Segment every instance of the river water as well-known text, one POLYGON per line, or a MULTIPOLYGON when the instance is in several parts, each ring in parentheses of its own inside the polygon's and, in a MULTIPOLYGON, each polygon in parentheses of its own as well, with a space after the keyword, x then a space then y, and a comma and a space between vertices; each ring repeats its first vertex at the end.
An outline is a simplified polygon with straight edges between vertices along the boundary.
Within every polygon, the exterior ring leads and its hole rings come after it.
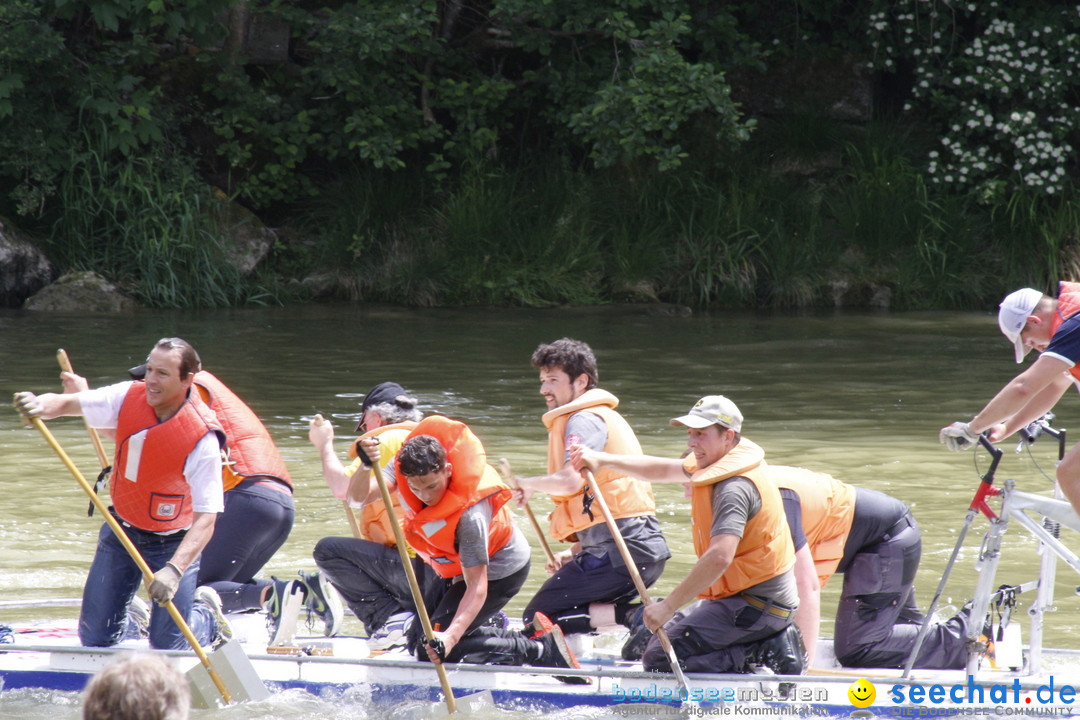
MULTIPOLYGON (((424 407, 468 422, 484 442, 491 458, 507 457, 519 475, 538 474, 544 470, 546 434, 539 417, 545 409, 529 357, 538 344, 567 336, 587 341, 599 357, 600 385, 622 399, 620 407, 648 453, 675 457, 685 448, 685 432, 667 425, 703 395, 722 393, 737 402, 745 417, 744 434, 763 446, 771 462, 804 466, 894 495, 910 505, 922 528, 924 547, 917 587, 924 609, 938 585, 987 458, 976 453, 949 453, 936 441, 939 427, 974 414, 1018 369, 991 313, 882 313, 878 312, 659 314, 637 306, 536 310, 484 309, 416 310, 313 304, 300 307, 202 312, 143 311, 127 316, 48 314, 0 310, 0 390, 59 391, 56 349, 67 349, 75 369, 95 386, 122 380, 161 336, 182 336, 198 349, 205 365, 249 403, 274 435, 296 482, 297 520, 292 536, 264 572, 284 577, 315 568, 310 553, 319 537, 349 534, 341 506, 323 485, 318 458, 307 440, 307 420, 317 412, 334 421, 342 451, 356 421, 360 396, 376 382, 395 379, 420 399, 424 407)), ((100 520, 86 518, 87 498, 38 433, 21 426, 15 410, 0 411, 0 623, 64 617, 74 608, 10 608, 12 602, 79 597, 100 520)), ((674 555, 653 593, 662 597, 693 565, 686 503, 678 486, 659 486, 657 508, 674 555)), ((195 718, 365 717, 366 711, 299 696, 277 698, 267 706, 196 712, 195 718)), ((1022 489, 1049 492, 1057 449, 1049 439, 1018 455, 1009 441, 998 478, 1013 477, 1022 489)), ((27 720, 74 720, 80 716, 77 696, 20 692, 0 693, 0 716, 27 720)), ((1076 579, 1060 570, 1058 611, 1048 616, 1047 646, 1080 647, 1076 579)), ((977 518, 951 575, 941 603, 958 607, 970 597, 975 578, 974 560, 988 521, 977 518)), ((1032 580, 1037 546, 1016 526, 1007 534, 998 583, 1032 580)), ((98 463, 80 418, 51 420, 51 431, 87 476, 96 476, 98 463)), ((824 591, 822 632, 829 635, 840 582, 832 581, 824 591)), ((1080 405, 1070 396, 1059 405, 1057 427, 1069 427, 1080 405)), ((545 576, 540 565, 509 610, 518 611, 545 576)), ((542 517, 551 506, 537 497, 533 510, 542 517)), ((359 622, 349 617, 344 632, 360 634, 359 622)))

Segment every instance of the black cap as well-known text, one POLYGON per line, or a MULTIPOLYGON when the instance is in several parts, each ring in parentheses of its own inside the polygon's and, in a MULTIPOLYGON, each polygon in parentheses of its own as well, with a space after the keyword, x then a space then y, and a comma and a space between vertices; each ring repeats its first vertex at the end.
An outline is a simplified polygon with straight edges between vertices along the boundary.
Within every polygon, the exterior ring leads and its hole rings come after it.
POLYGON ((147 366, 145 363, 129 369, 128 373, 132 380, 141 380, 146 376, 147 366))
POLYGON ((407 394, 403 387, 396 383, 390 382, 384 382, 376 385, 366 394, 361 406, 361 418, 354 431, 360 432, 363 424, 363 417, 367 410, 374 405, 385 403, 394 403, 398 397, 407 396, 407 394))

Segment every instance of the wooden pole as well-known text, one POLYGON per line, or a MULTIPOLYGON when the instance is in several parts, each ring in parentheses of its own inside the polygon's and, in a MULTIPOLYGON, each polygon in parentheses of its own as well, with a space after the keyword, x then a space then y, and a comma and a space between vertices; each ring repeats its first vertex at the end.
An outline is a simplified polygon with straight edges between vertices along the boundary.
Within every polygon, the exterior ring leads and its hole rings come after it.
MULTIPOLYGON (((149 585, 153 580, 154 574, 130 539, 81 473, 48 429, 40 417, 32 416, 27 419, 45 438, 48 443, 64 463, 97 508, 143 574, 145 582, 149 585)), ((205 652, 183 617, 170 599, 164 606, 187 640, 214 683, 226 704, 232 703, 232 698, 221 677, 214 668, 205 652)))
MULTIPOLYGON (((102 469, 109 467, 109 462, 101 440, 95 428, 91 427, 88 420, 84 417, 83 419, 87 429, 102 469)), ((74 373, 69 357, 64 349, 58 349, 57 354, 57 360, 62 370, 70 373, 74 373)))
MULTIPOLYGON (((354 512, 347 499, 341 501, 349 525, 354 538, 362 539, 362 534, 360 526, 354 512)), ((316 414, 313 419, 313 423, 318 426, 323 425, 326 421, 321 414, 316 414)))
MULTIPOLYGON (((555 564, 555 557, 542 528, 527 501, 524 505, 525 512, 534 530, 538 537, 548 561, 552 564, 555 564)), ((505 458, 499 459, 499 469, 507 485, 514 489, 521 489, 516 478, 513 473, 509 461, 505 458)))
MULTIPOLYGON (((424 601, 423 595, 411 563, 405 539, 394 509, 393 500, 381 472, 375 474, 390 523, 393 529, 398 552, 405 570, 416 609, 424 631, 426 641, 431 642, 434 638, 434 633, 424 601)), ((443 692, 448 712, 453 714, 457 708, 455 699, 444 664, 440 662, 434 662, 443 692)))
MULTIPOLYGON (((648 591, 610 510, 593 473, 585 467, 582 471, 596 502, 600 508, 606 523, 636 588, 639 595, 646 606, 653 604, 648 591)), ((678 682, 689 698, 691 694, 688 684, 665 629, 662 625, 655 633, 667 655, 674 674, 678 682)))

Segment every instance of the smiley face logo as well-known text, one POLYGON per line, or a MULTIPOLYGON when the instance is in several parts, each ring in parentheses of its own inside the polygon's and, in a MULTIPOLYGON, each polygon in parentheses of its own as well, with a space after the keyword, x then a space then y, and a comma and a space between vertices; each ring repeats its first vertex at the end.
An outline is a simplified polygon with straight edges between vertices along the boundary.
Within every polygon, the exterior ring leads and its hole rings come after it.
POLYGON ((849 699, 853 706, 860 708, 865 708, 872 704, 876 697, 876 690, 873 684, 865 679, 859 679, 850 686, 848 692, 849 699))

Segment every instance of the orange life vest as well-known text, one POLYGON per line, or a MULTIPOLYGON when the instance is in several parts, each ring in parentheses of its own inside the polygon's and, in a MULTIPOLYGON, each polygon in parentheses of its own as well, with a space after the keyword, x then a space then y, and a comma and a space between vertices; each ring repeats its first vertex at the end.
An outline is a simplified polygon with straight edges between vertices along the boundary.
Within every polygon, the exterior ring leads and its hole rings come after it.
MULTIPOLYGON (((1080 283, 1067 281, 1060 281, 1059 286, 1059 291, 1057 299, 1056 311, 1053 317, 1051 327, 1051 335, 1055 334, 1062 323, 1071 316, 1080 311, 1080 283)), ((1075 364, 1068 371, 1075 379, 1080 380, 1080 364, 1075 364)))
POLYGON ((514 527, 506 504, 512 496, 511 490, 503 483, 498 474, 486 461, 486 454, 480 441, 465 424, 436 414, 421 420, 409 435, 409 439, 422 435, 432 436, 443 446, 452 469, 446 492, 440 501, 432 506, 425 506, 411 490, 395 462, 398 487, 405 509, 404 531, 407 541, 442 578, 454 578, 463 573, 456 541, 457 526, 463 513, 469 508, 485 500, 490 501, 493 509, 488 542, 488 555, 493 555, 510 541, 514 527))
POLYGON ((802 524, 822 588, 834 573, 843 556, 845 544, 854 518, 856 493, 855 488, 828 475, 801 468, 770 465, 767 471, 769 477, 778 487, 792 490, 799 496, 802 524))
POLYGON ((699 597, 710 599, 729 597, 785 572, 794 565, 794 551, 779 491, 767 475, 763 449, 745 438, 741 438, 739 444, 722 458, 706 468, 698 471, 692 455, 684 461, 684 468, 691 473, 691 508, 693 540, 696 553, 700 557, 710 546, 713 518, 712 495, 715 484, 736 476, 746 477, 755 485, 761 497, 761 510, 748 520, 732 561, 726 571, 699 597))
POLYGON ((288 471, 273 440, 264 425, 250 408, 223 383, 208 371, 200 371, 194 374, 194 381, 204 402, 213 410, 227 438, 227 455, 223 465, 223 487, 225 491, 232 489, 247 477, 260 476, 271 478, 291 489, 293 485, 288 471))
MULTIPOLYGON (((371 541, 392 547, 396 545, 394 530, 383 500, 379 498, 363 506, 360 515, 360 530, 363 537, 371 541)), ((385 466, 391 463, 412 429, 416 428, 417 422, 402 422, 379 427, 360 436, 357 440, 378 436, 380 444, 380 460, 377 468, 372 468, 371 472, 381 472, 385 466)), ((399 524, 403 523, 405 512, 401 504, 399 495, 395 493, 392 497, 394 506, 395 515, 398 519, 399 524)), ((350 447, 350 455, 355 454, 355 441, 350 447)))
POLYGON ((183 474, 187 457, 201 439, 210 432, 216 433, 222 445, 225 437, 212 412, 196 393, 191 393, 175 414, 164 422, 159 422, 154 410, 146 401, 145 382, 135 381, 128 390, 118 416, 115 457, 110 482, 110 497, 117 514, 132 526, 149 532, 161 532, 182 529, 191 526, 193 514, 190 498, 190 485, 183 474))
MULTIPOLYGON (((614 410, 620 401, 609 392, 595 388, 587 391, 571 402, 545 413, 542 419, 548 430, 548 473, 554 473, 563 467, 565 456, 565 429, 571 415, 584 410, 598 415, 607 425, 607 441, 604 451, 618 454, 641 454, 641 447, 632 429, 622 416, 614 410)), ((626 476, 610 469, 601 469, 594 474, 614 519, 655 515, 655 500, 650 483, 626 476)), ((588 488, 586 483, 573 495, 551 496, 556 505, 549 517, 551 534, 555 539, 574 542, 578 531, 606 521, 598 508, 592 509, 592 517, 584 505, 588 488)))

